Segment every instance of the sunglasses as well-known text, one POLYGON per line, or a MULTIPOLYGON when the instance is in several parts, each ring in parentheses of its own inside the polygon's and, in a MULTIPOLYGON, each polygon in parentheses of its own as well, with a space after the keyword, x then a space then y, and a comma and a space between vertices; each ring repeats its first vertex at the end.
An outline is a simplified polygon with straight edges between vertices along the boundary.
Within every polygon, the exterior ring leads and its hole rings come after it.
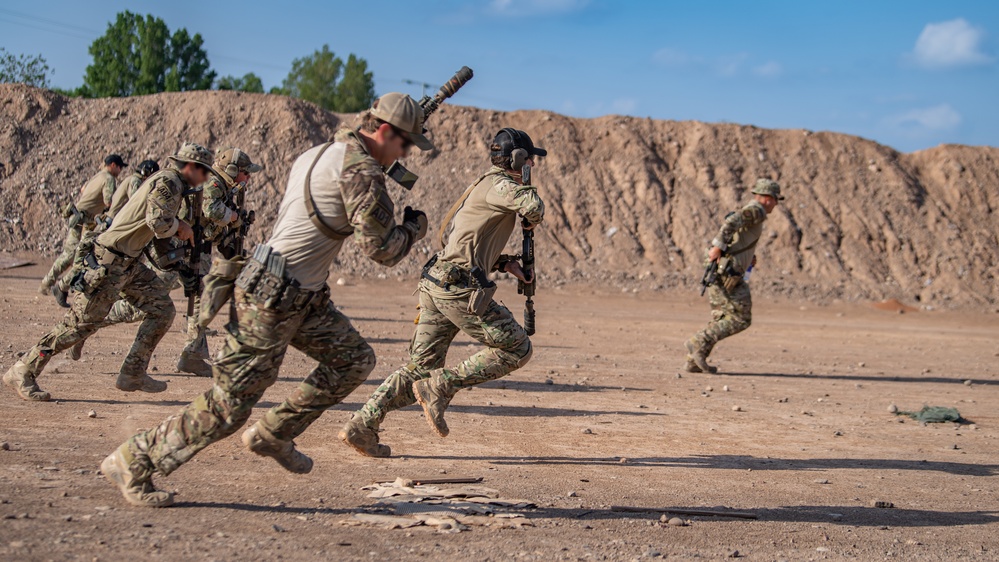
POLYGON ((406 149, 414 145, 414 142, 407 132, 405 132, 395 126, 390 124, 390 126, 395 134, 401 138, 403 142, 401 148, 406 149))

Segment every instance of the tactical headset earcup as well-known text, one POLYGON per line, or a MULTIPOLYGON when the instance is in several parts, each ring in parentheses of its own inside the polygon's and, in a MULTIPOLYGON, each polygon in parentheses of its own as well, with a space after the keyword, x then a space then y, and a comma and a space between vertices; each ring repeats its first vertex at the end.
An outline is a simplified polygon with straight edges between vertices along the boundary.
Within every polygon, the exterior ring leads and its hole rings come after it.
POLYGON ((243 153, 238 149, 233 149, 232 158, 229 164, 227 164, 225 171, 227 175, 234 179, 239 173, 238 162, 243 153))
POLYGON ((522 148, 517 148, 512 151, 511 156, 511 169, 516 170, 520 170, 525 164, 528 158, 528 154, 526 150, 522 148))

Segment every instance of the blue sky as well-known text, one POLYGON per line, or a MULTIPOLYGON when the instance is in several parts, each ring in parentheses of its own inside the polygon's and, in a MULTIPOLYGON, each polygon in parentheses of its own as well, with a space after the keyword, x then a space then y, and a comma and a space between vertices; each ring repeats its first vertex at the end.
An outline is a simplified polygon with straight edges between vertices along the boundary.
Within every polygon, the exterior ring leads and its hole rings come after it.
POLYGON ((438 85, 464 64, 474 68, 477 77, 454 99, 455 103, 498 109, 545 109, 580 117, 620 114, 679 120, 724 121, 766 127, 840 131, 873 139, 907 152, 946 143, 999 146, 999 1, 781 1, 773 0, 701 2, 602 0, 456 0, 329 2, 198 1, 175 0, 171 2, 38 0, 30 3, 4 3, 0 9, 0 45, 12 53, 42 54, 54 70, 52 85, 69 88, 79 85, 90 58, 86 49, 120 10, 163 17, 171 30, 181 27, 203 34, 210 61, 220 75, 256 72, 268 87, 279 85, 294 60, 326 44, 344 58, 352 52, 368 60, 379 93, 396 90, 418 95, 420 88, 403 84, 404 78, 438 85))

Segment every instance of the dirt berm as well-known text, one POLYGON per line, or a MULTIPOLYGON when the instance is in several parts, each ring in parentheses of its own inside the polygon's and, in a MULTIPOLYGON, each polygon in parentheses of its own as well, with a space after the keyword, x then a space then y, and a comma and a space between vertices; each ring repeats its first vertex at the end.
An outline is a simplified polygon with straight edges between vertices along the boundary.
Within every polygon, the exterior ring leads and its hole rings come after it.
MULTIPOLYGON (((999 148, 947 145, 908 154, 850 135, 802 130, 767 130, 749 126, 666 121, 614 116, 580 120, 542 111, 499 112, 447 105, 431 118, 430 127, 438 151, 410 156, 406 164, 422 177, 412 193, 392 185, 399 209, 408 204, 427 211, 434 231, 449 205, 487 166, 486 143, 498 129, 508 125, 528 131, 550 154, 534 173, 548 207, 546 223, 537 235, 537 254, 542 284, 586 283, 640 290, 675 288, 693 290, 700 275, 703 252, 725 214, 746 200, 755 177, 771 177, 781 183, 788 198, 769 219, 752 283, 756 293, 822 301, 897 298, 906 303, 931 307, 995 307, 998 297, 999 222, 992 210, 999 206, 999 148)), ((254 179, 248 201, 261 218, 250 238, 255 242, 270 232, 291 163, 306 148, 326 140, 341 123, 353 123, 355 116, 330 114, 307 102, 277 96, 211 91, 96 100, 68 99, 48 91, 6 84, 0 86, 0 249, 54 254, 65 232, 59 210, 97 169, 102 156, 117 151, 132 165, 147 157, 161 161, 187 139, 210 147, 241 146, 267 168, 254 179)), ((381 276, 414 278, 427 255, 436 249, 430 235, 401 266, 388 270, 362 258, 349 244, 333 277, 381 276)))

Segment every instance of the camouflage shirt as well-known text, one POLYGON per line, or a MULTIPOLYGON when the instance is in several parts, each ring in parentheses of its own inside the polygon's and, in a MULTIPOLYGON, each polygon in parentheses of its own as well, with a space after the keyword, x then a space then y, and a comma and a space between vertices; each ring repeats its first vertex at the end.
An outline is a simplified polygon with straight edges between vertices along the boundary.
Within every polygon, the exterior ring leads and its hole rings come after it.
POLYGON ((763 224, 767 218, 766 210, 759 202, 754 200, 738 211, 732 213, 727 217, 712 245, 720 248, 734 260, 733 264, 737 271, 744 273, 751 263, 755 254, 755 246, 762 234, 763 224))
POLYGON ((85 184, 76 203, 77 209, 86 214, 87 218, 91 219, 103 213, 111 204, 116 186, 116 180, 106 169, 102 169, 85 184))
MULTIPOLYGON (((203 191, 202 196, 203 202, 202 207, 201 224, 203 228, 204 240, 217 243, 226 226, 230 225, 230 221, 233 215, 238 213, 235 204, 231 202, 230 191, 225 182, 213 172, 209 174, 209 179, 201 186, 203 191)), ((186 197, 182 203, 179 216, 193 225, 193 219, 190 215, 186 197)), ((232 225, 237 226, 238 222, 232 225)))
POLYGON ((110 209, 107 214, 112 218, 120 211, 143 182, 143 176, 138 172, 134 172, 123 180, 115 191, 111 201, 110 209))
POLYGON ((152 175, 145 181, 116 215, 108 229, 96 239, 99 244, 132 257, 137 257, 145 246, 155 238, 168 238, 175 234, 179 226, 178 214, 183 192, 188 186, 174 163, 170 162, 165 168, 152 175))
POLYGON ((454 227, 447 240, 446 248, 438 255, 440 259, 471 269, 476 266, 487 272, 492 270, 521 216, 533 225, 542 222, 545 208, 535 186, 523 185, 515 181, 504 169, 494 166, 472 186, 467 198, 455 215, 453 221, 454 227))
POLYGON ((328 226, 353 238, 365 255, 383 265, 392 266, 406 256, 415 240, 417 229, 412 225, 397 225, 394 218, 394 204, 388 193, 382 167, 369 153, 359 133, 350 129, 342 129, 334 136, 334 143, 319 156, 325 145, 314 147, 303 154, 293 164, 277 220, 268 244, 287 258, 286 272, 306 289, 315 291, 325 284, 332 263, 342 247, 343 239, 329 239, 310 220, 304 199, 304 185, 310 166, 320 157, 312 171, 310 187, 316 207, 328 226))

